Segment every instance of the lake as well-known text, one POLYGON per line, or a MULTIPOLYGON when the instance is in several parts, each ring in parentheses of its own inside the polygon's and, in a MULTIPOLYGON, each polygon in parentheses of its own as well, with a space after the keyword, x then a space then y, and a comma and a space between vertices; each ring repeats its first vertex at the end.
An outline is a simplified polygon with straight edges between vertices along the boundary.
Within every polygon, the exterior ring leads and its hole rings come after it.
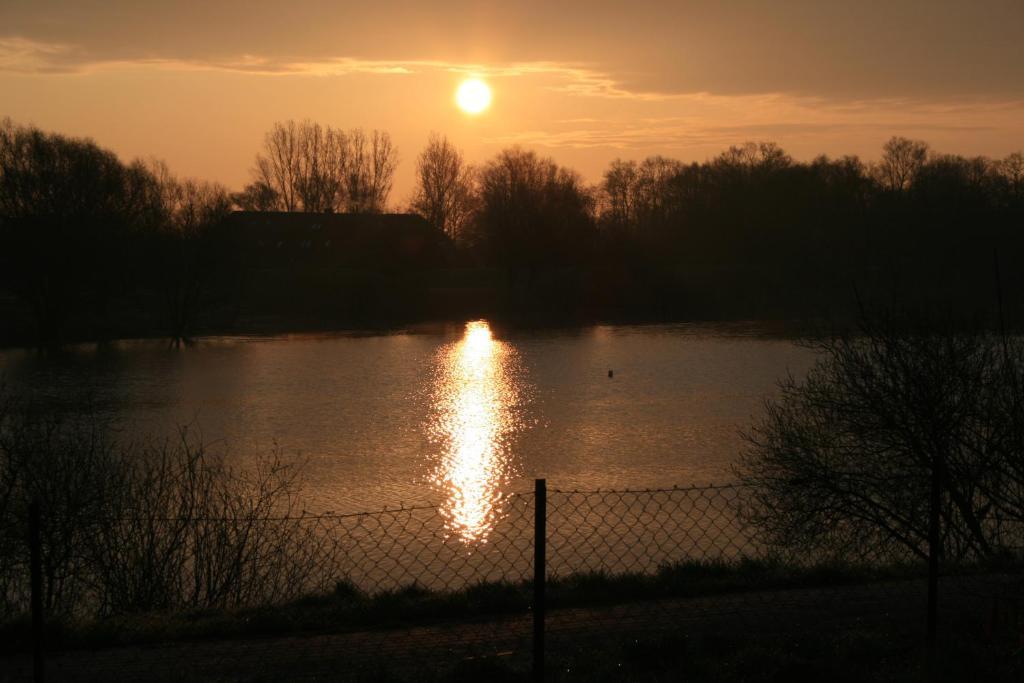
POLYGON ((311 512, 349 512, 425 504, 439 504, 451 526, 467 541, 487 532, 506 493, 531 490, 533 477, 546 477, 553 488, 582 490, 687 486, 727 482, 742 442, 738 431, 749 427, 783 374, 803 374, 813 361, 813 353, 756 325, 597 326, 563 330, 496 332, 484 320, 425 332, 367 336, 339 334, 250 338, 204 338, 189 348, 175 349, 160 341, 129 341, 75 348, 56 356, 25 350, 0 350, 0 371, 11 388, 27 386, 61 400, 84 396, 116 418, 128 435, 166 435, 185 424, 241 466, 258 454, 279 453, 303 463, 305 507, 311 512))

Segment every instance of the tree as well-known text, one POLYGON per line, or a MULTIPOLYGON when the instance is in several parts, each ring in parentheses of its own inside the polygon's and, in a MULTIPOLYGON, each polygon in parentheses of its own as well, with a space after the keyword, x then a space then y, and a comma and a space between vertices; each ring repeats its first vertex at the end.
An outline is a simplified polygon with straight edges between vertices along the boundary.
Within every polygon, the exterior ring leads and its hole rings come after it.
POLYGON ((673 203, 672 190, 673 182, 684 168, 678 161, 660 156, 647 157, 640 165, 633 161, 614 160, 606 173, 600 189, 604 205, 603 219, 606 224, 628 232, 642 230, 647 232, 656 231, 665 227, 673 203))
POLYGON ((636 161, 615 159, 605 173, 601 187, 603 203, 602 217, 605 223, 619 230, 630 230, 636 223, 636 187, 638 180, 638 170, 636 161))
POLYGON ((918 172, 924 164, 927 158, 929 146, 926 142, 895 136, 883 145, 883 157, 874 169, 876 177, 884 188, 890 191, 900 191, 908 189, 913 182, 918 172))
POLYGON ((277 211, 280 205, 280 197, 274 189, 262 181, 256 181, 247 185, 241 192, 233 193, 230 198, 233 205, 244 211, 277 211))
POLYGON ((360 129, 345 131, 309 121, 297 121, 277 122, 265 136, 263 152, 257 155, 253 171, 254 181, 233 199, 243 209, 315 212, 362 212, 379 213, 385 209, 397 163, 397 153, 387 133, 375 130, 369 137, 360 129))
POLYGON ((1024 153, 1020 152, 1015 152, 996 163, 995 167, 998 174, 1005 179, 1011 194, 1017 201, 1024 199, 1024 153))
POLYGON ((465 162, 461 153, 445 137, 432 133, 429 138, 427 146, 419 157, 417 164, 418 187, 412 202, 412 209, 453 240, 460 239, 475 207, 474 172, 465 162))
POLYGON ((921 166, 915 173, 912 192, 923 206, 944 207, 952 213, 981 207, 989 203, 989 196, 993 187, 994 170, 992 162, 982 156, 969 159, 956 155, 944 155, 935 155, 921 166))
POLYGON ((766 532, 768 540, 784 547, 825 551, 846 559, 890 551, 925 558, 929 556, 929 518, 932 483, 939 488, 942 550, 949 559, 992 558, 1003 550, 996 520, 1001 517, 1023 521, 1024 385, 1024 346, 1019 339, 952 324, 938 324, 925 319, 889 315, 863 319, 855 333, 835 335, 809 342, 821 357, 803 380, 788 377, 780 383, 781 397, 767 403, 762 419, 745 438, 747 444, 736 473, 753 491, 747 518, 766 532))
POLYGON ((119 291, 128 289, 132 238, 152 225, 161 216, 152 176, 140 165, 124 166, 114 154, 85 139, 75 139, 15 124, 8 119, 0 123, 0 275, 11 290, 30 306, 34 314, 39 342, 46 344, 59 343, 69 316, 91 305, 96 314, 93 322, 103 319, 107 300, 119 291))
POLYGON ((755 170, 770 171, 788 167, 793 164, 793 160, 783 149, 773 142, 747 142, 738 146, 731 146, 716 159, 715 163, 720 166, 751 171, 755 170))
POLYGON ((347 165, 344 180, 344 185, 346 200, 345 208, 348 213, 379 213, 384 211, 393 185, 393 175, 398 163, 397 151, 392 144, 389 135, 385 132, 374 130, 369 137, 359 128, 348 133, 350 159, 347 165))
POLYGON ((231 210, 231 199, 226 189, 218 184, 191 179, 179 180, 172 175, 163 162, 152 162, 150 167, 157 182, 164 219, 152 240, 153 256, 150 260, 155 288, 162 293, 170 335, 175 344, 188 343, 197 318, 208 302, 213 281, 228 274, 230 259, 228 246, 223 233, 224 223, 231 210))
POLYGON ((577 261, 589 249, 593 223, 593 199, 576 172, 558 166, 552 159, 541 158, 533 152, 514 147, 503 151, 482 168, 480 179, 480 210, 477 219, 481 239, 492 262, 509 267, 511 275, 524 270, 530 278, 540 266, 565 265, 577 261))

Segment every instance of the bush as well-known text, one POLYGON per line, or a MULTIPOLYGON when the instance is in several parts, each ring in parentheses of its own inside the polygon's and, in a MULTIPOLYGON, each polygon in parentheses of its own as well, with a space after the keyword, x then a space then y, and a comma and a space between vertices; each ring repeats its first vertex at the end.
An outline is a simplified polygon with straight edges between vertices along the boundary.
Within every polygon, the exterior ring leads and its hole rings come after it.
POLYGON ((25 611, 28 601, 27 511, 30 501, 38 501, 42 514, 41 537, 45 608, 51 616, 101 616, 146 611, 266 604, 291 598, 310 590, 319 573, 321 539, 296 515, 299 483, 295 468, 282 463, 277 455, 260 459, 243 473, 234 471, 185 428, 176 441, 118 444, 110 425, 94 411, 58 411, 5 396, 0 397, 0 607, 7 616, 25 611))

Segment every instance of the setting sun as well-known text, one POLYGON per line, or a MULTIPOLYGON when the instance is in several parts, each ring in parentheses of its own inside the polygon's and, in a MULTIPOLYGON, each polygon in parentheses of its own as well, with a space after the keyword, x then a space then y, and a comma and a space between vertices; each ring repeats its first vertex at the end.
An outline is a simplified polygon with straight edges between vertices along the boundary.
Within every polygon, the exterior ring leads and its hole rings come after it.
POLYGON ((475 115, 481 113, 489 107, 492 97, 490 88, 486 83, 478 79, 470 79, 461 83, 456 92, 456 102, 459 108, 468 114, 475 115))

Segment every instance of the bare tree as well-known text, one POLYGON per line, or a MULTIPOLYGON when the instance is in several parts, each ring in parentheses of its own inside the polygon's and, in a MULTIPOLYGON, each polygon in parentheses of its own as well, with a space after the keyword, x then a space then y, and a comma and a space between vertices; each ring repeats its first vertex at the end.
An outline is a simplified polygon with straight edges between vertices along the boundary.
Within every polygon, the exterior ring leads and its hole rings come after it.
POLYGON ((244 194, 257 202, 263 202, 272 197, 276 199, 277 209, 285 211, 331 212, 340 209, 344 196, 341 182, 348 162, 348 147, 346 137, 343 132, 308 121, 300 122, 277 123, 265 137, 263 154, 257 155, 254 171, 255 181, 244 194))
POLYGON ((1024 197, 1024 153, 1018 151, 1011 154, 996 163, 996 170, 1006 181, 1013 196, 1019 199, 1024 197))
POLYGON ((605 173, 603 182, 601 186, 601 194, 604 204, 603 216, 606 222, 616 228, 622 229, 636 224, 636 187, 638 180, 638 169, 635 161, 616 159, 605 173))
POLYGON ((471 216, 475 206, 474 176, 472 168, 464 161, 462 154, 444 137, 432 132, 427 146, 420 155, 417 163, 418 187, 412 202, 412 209, 453 240, 457 240, 462 236, 464 227, 471 216))
POLYGON ((299 160, 298 126, 293 120, 284 124, 276 123, 271 131, 266 134, 264 140, 264 153, 257 155, 254 172, 258 182, 273 190, 278 199, 280 209, 286 211, 295 211, 300 209, 298 192, 299 178, 299 160))
POLYGON ((278 123, 265 135, 263 152, 258 154, 253 171, 254 181, 233 199, 243 209, 318 212, 379 212, 384 210, 392 187, 393 176, 397 163, 397 153, 387 132, 374 131, 368 136, 361 130, 345 131, 309 121, 290 121, 278 123))
POLYGON ((648 227, 661 224, 664 220, 670 196, 669 184, 681 171, 681 162, 658 155, 646 158, 639 166, 638 170, 634 204, 636 214, 641 225, 648 227))
POLYGON ((746 437, 747 445, 736 474, 753 489, 753 502, 746 514, 775 544, 805 550, 824 550, 848 559, 890 550, 925 558, 930 554, 929 518, 935 485, 941 492, 939 503, 944 554, 952 559, 990 558, 1002 551, 998 520, 1023 518, 1021 450, 1024 445, 1024 346, 1017 340, 977 329, 902 316, 878 316, 862 320, 858 331, 809 342, 822 356, 803 381, 790 377, 781 382, 781 398, 768 402, 762 419, 746 437))
POLYGON ((380 213, 385 209, 393 184, 393 175, 398 163, 397 151, 394 147, 389 135, 385 132, 375 130, 368 136, 362 129, 355 129, 348 134, 348 151, 350 156, 345 170, 344 185, 346 199, 345 210, 349 213, 380 213))
POLYGON ((614 161, 606 173, 600 189, 605 206, 604 218, 607 223, 618 228, 632 231, 650 229, 664 224, 668 205, 671 200, 671 183, 680 173, 682 166, 681 162, 658 155, 649 157, 640 163, 618 160, 614 161))
POLYGON ((230 212, 231 199, 226 189, 218 184, 190 179, 178 180, 162 161, 151 161, 148 165, 163 207, 163 221, 152 242, 155 254, 148 260, 152 267, 151 277, 156 279, 154 286, 164 294, 166 314, 172 340, 177 344, 189 342, 192 329, 207 300, 211 283, 216 276, 224 275, 228 261, 225 241, 219 229, 230 212))
POLYGON ((876 177, 883 187, 891 191, 900 191, 908 189, 927 159, 929 147, 927 143, 923 141, 894 136, 883 146, 883 156, 879 163, 874 167, 876 177))

